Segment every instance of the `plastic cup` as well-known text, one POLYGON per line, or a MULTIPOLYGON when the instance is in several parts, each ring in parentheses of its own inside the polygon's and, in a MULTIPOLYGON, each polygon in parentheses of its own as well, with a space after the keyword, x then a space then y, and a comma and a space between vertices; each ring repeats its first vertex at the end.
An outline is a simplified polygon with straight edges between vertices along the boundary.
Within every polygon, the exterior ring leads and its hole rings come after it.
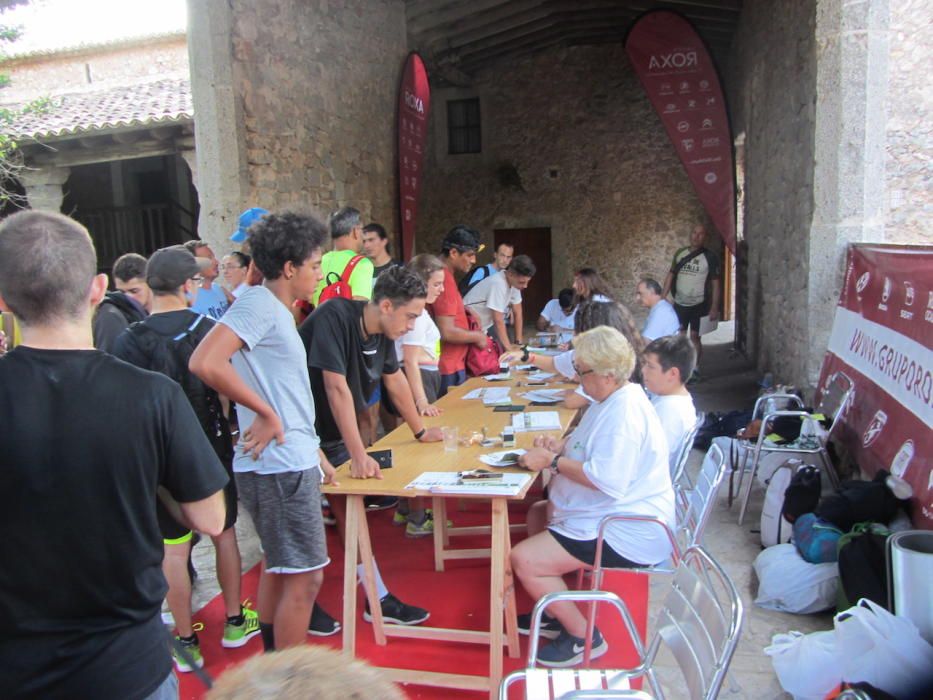
POLYGON ((444 426, 442 429, 444 448, 446 452, 457 452, 459 445, 459 430, 457 426, 444 426))

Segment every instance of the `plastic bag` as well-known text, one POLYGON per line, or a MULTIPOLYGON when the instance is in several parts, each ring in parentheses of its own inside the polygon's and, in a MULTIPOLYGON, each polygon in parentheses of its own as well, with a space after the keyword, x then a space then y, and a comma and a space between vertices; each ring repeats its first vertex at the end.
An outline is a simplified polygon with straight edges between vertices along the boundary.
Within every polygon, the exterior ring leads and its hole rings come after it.
POLYGON ((754 568, 759 581, 759 591, 754 603, 763 608, 802 614, 817 612, 835 607, 838 585, 838 569, 836 563, 810 564, 803 559, 793 544, 779 544, 761 551, 754 563, 754 568))
POLYGON ((837 645, 834 630, 806 634, 796 631, 774 635, 770 646, 764 648, 764 653, 770 656, 774 670, 783 689, 794 696, 795 700, 821 700, 836 686, 843 680, 837 659, 837 645))
POLYGON ((835 616, 835 628, 839 667, 843 680, 849 682, 866 682, 896 697, 922 697, 921 688, 928 687, 933 678, 933 646, 921 637, 915 625, 908 619, 896 616, 870 600, 860 599, 857 605, 835 616))

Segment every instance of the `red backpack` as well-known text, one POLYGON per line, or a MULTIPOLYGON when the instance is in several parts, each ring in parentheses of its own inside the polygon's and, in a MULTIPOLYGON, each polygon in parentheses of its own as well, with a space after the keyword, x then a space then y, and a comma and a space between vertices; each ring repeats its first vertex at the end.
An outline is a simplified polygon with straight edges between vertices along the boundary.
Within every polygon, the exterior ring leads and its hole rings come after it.
POLYGON ((352 299, 352 293, 349 281, 352 274, 356 266, 366 256, 360 255, 354 255, 347 264, 342 274, 335 281, 331 281, 331 276, 337 277, 336 272, 329 272, 325 279, 326 285, 321 292, 317 305, 319 306, 330 299, 335 298, 339 298, 352 299))

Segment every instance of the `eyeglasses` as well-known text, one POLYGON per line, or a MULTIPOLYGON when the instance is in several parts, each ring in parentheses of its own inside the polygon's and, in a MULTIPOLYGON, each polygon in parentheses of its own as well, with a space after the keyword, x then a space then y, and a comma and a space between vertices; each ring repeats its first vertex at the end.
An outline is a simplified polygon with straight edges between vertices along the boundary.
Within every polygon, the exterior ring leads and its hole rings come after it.
POLYGON ((220 265, 220 269, 225 271, 227 270, 242 269, 245 267, 241 265, 228 264, 220 265))
POLYGON ((195 276, 189 279, 197 283, 201 283, 202 282, 204 278, 201 276, 195 276))
POLYGON ((576 363, 572 363, 573 368, 577 375, 581 377, 581 378, 586 375, 594 372, 596 370, 590 369, 581 371, 576 363))

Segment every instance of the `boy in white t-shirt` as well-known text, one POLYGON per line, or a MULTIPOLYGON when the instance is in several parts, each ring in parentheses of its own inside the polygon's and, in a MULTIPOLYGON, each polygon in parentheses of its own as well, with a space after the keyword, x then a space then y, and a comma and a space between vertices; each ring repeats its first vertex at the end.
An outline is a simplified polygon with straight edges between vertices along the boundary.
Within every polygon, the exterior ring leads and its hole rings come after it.
POLYGON ((658 415, 667 439, 671 461, 676 459, 684 437, 696 423, 697 416, 692 397, 686 387, 686 380, 690 377, 696 362, 696 354, 693 344, 686 336, 678 334, 655 339, 645 348, 642 358, 643 381, 645 386, 652 395, 651 401, 658 415))

